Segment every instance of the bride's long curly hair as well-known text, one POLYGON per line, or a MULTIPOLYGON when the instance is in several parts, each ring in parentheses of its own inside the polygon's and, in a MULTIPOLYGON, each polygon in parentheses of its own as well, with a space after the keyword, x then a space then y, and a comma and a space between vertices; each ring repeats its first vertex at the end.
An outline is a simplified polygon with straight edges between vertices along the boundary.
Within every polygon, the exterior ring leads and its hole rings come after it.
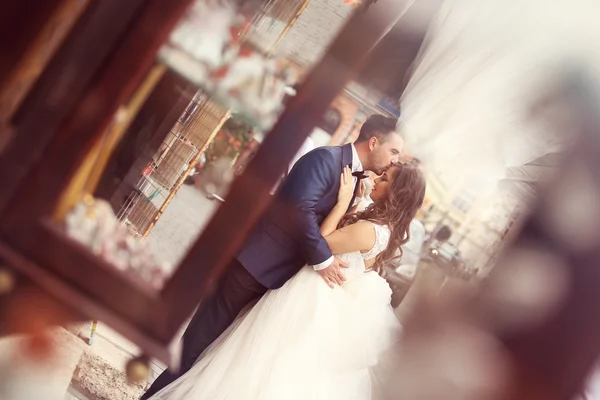
POLYGON ((426 182, 423 174, 419 168, 411 164, 405 163, 397 163, 392 165, 398 169, 390 180, 388 185, 387 196, 371 205, 365 211, 345 215, 340 222, 338 228, 353 224, 362 220, 366 220, 379 224, 389 226, 391 233, 390 240, 386 249, 378 255, 372 269, 381 274, 386 266, 391 265, 393 260, 402 256, 401 246, 408 242, 410 238, 410 225, 424 201, 426 182), (400 251, 400 255, 396 256, 398 250, 400 251))

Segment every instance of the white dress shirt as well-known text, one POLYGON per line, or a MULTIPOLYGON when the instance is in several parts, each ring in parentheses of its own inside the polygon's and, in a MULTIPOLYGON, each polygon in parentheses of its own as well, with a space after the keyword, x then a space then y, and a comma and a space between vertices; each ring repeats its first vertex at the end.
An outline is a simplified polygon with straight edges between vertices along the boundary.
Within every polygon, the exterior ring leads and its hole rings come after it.
MULTIPOLYGON (((354 144, 351 144, 352 154, 352 159, 351 172, 363 171, 363 167, 355 147, 354 144)), ((313 265, 314 270, 317 271, 322 270, 328 267, 332 264, 334 260, 334 256, 332 256, 321 263, 317 264, 318 265, 313 265)), ((354 184, 356 185, 357 181, 357 177, 353 177, 354 184)))

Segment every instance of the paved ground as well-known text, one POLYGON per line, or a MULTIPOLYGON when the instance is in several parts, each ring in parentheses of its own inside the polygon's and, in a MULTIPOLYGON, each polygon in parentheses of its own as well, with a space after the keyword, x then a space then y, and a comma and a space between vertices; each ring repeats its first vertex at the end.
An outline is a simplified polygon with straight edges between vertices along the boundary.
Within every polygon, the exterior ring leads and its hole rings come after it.
POLYGON ((65 400, 89 400, 89 398, 78 391, 72 387, 70 387, 64 399, 65 400))
POLYGON ((184 185, 177 193, 163 215, 159 220, 148 237, 149 246, 160 261, 166 261, 174 265, 178 263, 192 243, 198 236, 205 225, 213 214, 216 208, 220 203, 209 200, 196 189, 190 186, 184 185))

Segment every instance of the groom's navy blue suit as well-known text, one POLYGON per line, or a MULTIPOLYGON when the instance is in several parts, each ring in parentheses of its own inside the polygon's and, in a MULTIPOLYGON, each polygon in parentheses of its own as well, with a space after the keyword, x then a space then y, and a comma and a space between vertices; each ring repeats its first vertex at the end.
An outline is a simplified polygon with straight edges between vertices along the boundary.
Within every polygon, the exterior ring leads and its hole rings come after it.
POLYGON ((233 321, 246 306, 259 298, 269 289, 279 288, 305 265, 318 265, 332 256, 331 251, 319 231, 319 226, 337 202, 341 174, 344 167, 352 165, 353 152, 350 144, 340 147, 321 147, 310 152, 297 161, 276 195, 272 205, 249 236, 236 258, 232 261, 213 294, 204 299, 189 325, 183 337, 182 367, 178 373, 164 371, 141 399, 147 399, 189 370, 200 355, 233 321))
POLYGON ((288 175, 269 210, 250 235, 237 257, 238 261, 256 280, 269 289, 279 288, 305 265, 316 265, 325 261, 332 255, 328 246, 319 231, 319 226, 337 202, 341 174, 344 167, 352 165, 352 153, 351 144, 341 147, 322 147, 308 153, 297 162, 288 175))

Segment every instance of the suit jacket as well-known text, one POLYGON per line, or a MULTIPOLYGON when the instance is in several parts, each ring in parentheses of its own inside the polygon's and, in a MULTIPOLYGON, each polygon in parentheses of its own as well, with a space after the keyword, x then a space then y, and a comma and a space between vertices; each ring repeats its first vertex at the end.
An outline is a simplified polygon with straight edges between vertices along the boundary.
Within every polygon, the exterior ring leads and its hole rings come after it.
POLYGON ((352 150, 349 144, 341 147, 320 147, 308 153, 297 161, 276 195, 272 205, 255 227, 238 254, 237 259, 246 270, 260 283, 270 289, 279 288, 306 264, 315 265, 326 261, 332 254, 326 242, 320 233, 320 225, 337 202, 341 174, 344 167, 352 165, 352 150))

